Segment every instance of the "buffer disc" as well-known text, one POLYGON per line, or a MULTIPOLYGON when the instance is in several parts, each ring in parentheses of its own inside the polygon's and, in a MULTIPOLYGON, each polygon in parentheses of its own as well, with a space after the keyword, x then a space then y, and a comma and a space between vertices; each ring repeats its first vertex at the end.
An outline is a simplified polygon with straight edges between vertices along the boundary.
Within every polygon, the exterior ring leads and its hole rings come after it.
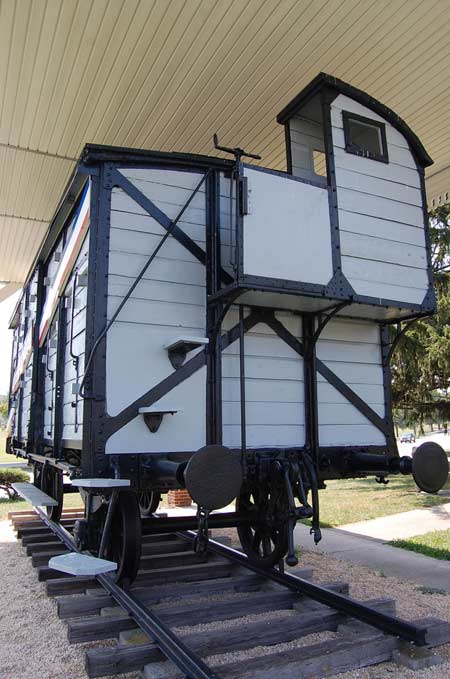
POLYGON ((239 493, 242 482, 242 471, 239 456, 231 452, 227 447, 219 445, 210 445, 202 448, 193 455, 189 461, 184 472, 186 487, 193 501, 200 506, 206 509, 212 510, 224 507, 231 503, 239 493))
POLYGON ((423 491, 429 493, 436 493, 443 487, 447 480, 449 472, 449 467, 447 453, 437 443, 430 441, 420 445, 413 454, 412 463, 412 471, 414 479, 418 487, 423 491))

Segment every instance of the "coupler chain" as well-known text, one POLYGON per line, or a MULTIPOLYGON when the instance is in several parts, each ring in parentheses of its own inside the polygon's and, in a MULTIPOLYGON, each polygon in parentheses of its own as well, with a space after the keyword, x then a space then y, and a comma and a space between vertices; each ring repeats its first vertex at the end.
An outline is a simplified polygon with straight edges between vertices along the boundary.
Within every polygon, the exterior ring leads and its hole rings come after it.
POLYGON ((198 525, 197 534, 194 540, 194 552, 198 554, 205 554, 208 548, 208 540, 209 536, 208 527, 208 521, 210 510, 199 506, 197 513, 198 525))

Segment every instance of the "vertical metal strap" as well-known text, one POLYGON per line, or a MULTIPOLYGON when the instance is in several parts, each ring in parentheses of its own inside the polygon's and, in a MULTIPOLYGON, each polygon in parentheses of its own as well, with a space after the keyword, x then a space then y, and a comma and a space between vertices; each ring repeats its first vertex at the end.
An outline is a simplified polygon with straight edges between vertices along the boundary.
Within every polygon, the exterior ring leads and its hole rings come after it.
POLYGON ((59 301, 58 322, 58 333, 56 357, 56 364, 54 374, 54 386, 55 390, 54 395, 54 421, 53 438, 54 456, 60 457, 62 446, 63 424, 64 394, 65 360, 67 327, 66 320, 67 314, 65 304, 66 297, 62 296, 59 301))
MULTIPOLYGON (((207 387, 206 420, 207 444, 222 444, 222 400, 220 332, 215 332, 215 328, 220 321, 222 309, 222 305, 207 303, 207 335, 209 342, 207 349, 207 387)), ((207 298, 217 292, 220 286, 220 267, 221 259, 220 236, 220 176, 218 172, 213 172, 209 177, 206 187, 207 208, 206 235, 206 264, 207 298)))
POLYGON ((28 434, 28 452, 32 452, 40 454, 42 452, 44 392, 43 379, 45 374, 42 359, 42 351, 39 346, 39 324, 37 321, 41 315, 45 296, 44 275, 44 267, 42 263, 37 266, 37 279, 35 325, 33 335, 32 383, 31 386, 31 395, 30 418, 28 434))
POLYGON ((241 447, 242 460, 245 461, 246 449, 246 407, 245 384, 245 361, 244 328, 244 307, 239 304, 239 354, 240 376, 240 401, 241 447))
POLYGON ((318 419, 317 384, 317 377, 316 356, 314 336, 315 334, 315 315, 303 315, 303 322, 304 369, 305 391, 305 414, 306 436, 306 447, 317 467, 318 461, 318 450, 319 442, 318 419))

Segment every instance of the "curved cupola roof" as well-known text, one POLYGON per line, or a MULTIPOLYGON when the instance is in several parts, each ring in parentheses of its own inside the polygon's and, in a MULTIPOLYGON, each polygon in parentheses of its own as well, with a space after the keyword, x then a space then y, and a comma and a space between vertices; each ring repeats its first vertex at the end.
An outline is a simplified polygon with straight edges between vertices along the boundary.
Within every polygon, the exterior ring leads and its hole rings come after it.
POLYGON ((392 110, 365 92, 331 75, 321 72, 277 115, 277 122, 284 125, 301 107, 322 90, 327 89, 347 96, 372 110, 391 124, 406 138, 417 161, 422 167, 430 166, 433 161, 418 138, 405 121, 392 110))

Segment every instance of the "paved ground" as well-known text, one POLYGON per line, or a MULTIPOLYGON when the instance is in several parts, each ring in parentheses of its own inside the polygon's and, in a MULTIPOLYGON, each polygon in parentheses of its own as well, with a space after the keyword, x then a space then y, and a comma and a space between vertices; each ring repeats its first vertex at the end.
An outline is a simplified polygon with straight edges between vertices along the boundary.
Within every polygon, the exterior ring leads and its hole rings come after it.
POLYGON ((406 538, 438 530, 444 530, 450 528, 450 503, 432 507, 428 509, 421 509, 395 514, 366 521, 343 525, 339 527, 339 530, 387 541, 406 538))
POLYGON ((400 455, 406 455, 411 456, 413 449, 417 448, 420 445, 425 442, 433 441, 437 443, 443 447, 447 452, 450 451, 450 435, 439 432, 429 433, 422 437, 417 438, 416 442, 412 444, 408 443, 400 443, 398 440, 398 449, 400 455))
MULTIPOLYGON (((450 593, 450 562, 439 560, 409 551, 387 545, 383 541, 346 532, 341 529, 322 529, 323 539, 315 549, 319 552, 359 565, 364 565, 387 576, 394 576, 415 582, 426 588, 444 590, 450 593)), ((295 528, 295 543, 298 548, 312 550, 314 543, 308 527, 300 524, 295 528)))
POLYGON ((25 462, 12 462, 10 463, 0 463, 0 469, 9 468, 15 468, 28 470, 28 464, 25 462))

